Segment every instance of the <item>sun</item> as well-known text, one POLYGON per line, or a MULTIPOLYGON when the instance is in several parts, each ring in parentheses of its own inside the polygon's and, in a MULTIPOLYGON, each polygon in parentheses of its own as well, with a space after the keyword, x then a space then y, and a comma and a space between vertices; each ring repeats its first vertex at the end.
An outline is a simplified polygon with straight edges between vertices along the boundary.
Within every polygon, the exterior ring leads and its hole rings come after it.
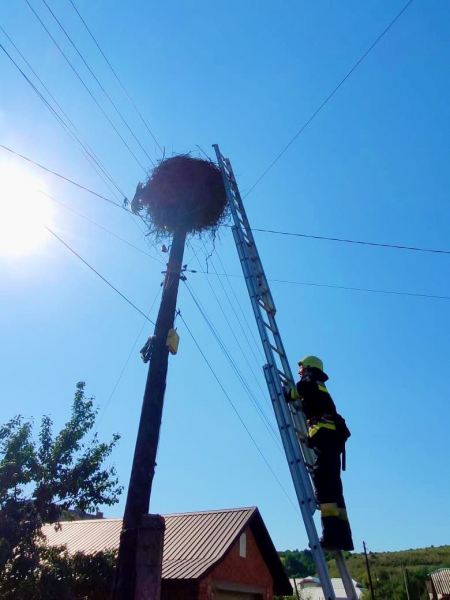
POLYGON ((50 201, 38 190, 44 190, 43 183, 29 173, 10 162, 0 162, 0 255, 23 255, 34 251, 44 242, 48 233, 44 226, 48 223, 51 215, 50 201))

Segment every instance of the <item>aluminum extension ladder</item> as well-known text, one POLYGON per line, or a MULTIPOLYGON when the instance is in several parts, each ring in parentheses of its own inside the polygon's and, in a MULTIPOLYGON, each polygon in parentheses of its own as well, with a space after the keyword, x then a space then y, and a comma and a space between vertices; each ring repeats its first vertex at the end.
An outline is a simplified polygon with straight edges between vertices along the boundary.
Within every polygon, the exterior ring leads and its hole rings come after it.
MULTIPOLYGON (((286 404, 283 392, 283 386, 294 387, 294 381, 275 319, 276 309, 274 303, 230 162, 221 153, 216 143, 214 147, 221 172, 234 223, 232 230, 267 362, 263 369, 293 482, 309 541, 310 548, 326 600, 336 600, 327 564, 319 540, 313 517, 317 507, 310 475, 314 455, 313 451, 300 441, 297 432, 307 435, 307 427, 300 403, 286 404)), ((357 600, 357 595, 342 552, 333 552, 348 600, 357 600)))

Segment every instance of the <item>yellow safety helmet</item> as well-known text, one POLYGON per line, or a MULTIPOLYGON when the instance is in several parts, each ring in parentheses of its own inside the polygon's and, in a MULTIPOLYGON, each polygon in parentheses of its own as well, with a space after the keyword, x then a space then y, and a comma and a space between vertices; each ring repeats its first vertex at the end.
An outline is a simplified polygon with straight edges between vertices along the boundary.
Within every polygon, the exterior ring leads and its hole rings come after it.
POLYGON ((319 369, 323 372, 323 364, 322 360, 315 356, 309 355, 301 359, 298 363, 299 367, 301 365, 305 368, 315 368, 319 369))

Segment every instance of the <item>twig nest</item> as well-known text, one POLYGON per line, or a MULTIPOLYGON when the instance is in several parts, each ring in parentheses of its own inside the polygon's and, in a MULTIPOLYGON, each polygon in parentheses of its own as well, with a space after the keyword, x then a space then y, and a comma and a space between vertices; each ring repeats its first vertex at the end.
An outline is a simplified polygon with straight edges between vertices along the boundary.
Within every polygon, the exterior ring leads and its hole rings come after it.
POLYGON ((188 233, 200 233, 206 231, 215 231, 219 225, 223 223, 227 215, 227 199, 221 173, 218 167, 211 162, 191 157, 187 155, 178 155, 162 161, 156 166, 145 185, 140 189, 138 203, 134 202, 134 211, 145 209, 154 234, 162 235, 166 234, 170 235, 176 230, 184 229, 188 233))

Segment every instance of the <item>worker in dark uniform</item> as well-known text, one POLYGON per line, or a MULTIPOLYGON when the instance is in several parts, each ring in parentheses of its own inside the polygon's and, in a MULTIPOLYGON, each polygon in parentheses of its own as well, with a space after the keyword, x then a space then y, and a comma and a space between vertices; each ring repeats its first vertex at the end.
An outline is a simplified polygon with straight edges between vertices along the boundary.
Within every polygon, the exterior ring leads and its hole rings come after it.
POLYGON ((344 419, 337 413, 335 405, 325 385, 329 377, 324 373, 322 360, 314 356, 308 356, 298 361, 300 380, 286 397, 288 402, 301 401, 308 427, 308 435, 305 441, 308 446, 314 450, 316 457, 313 466, 312 476, 316 494, 316 499, 320 507, 323 532, 321 543, 324 550, 345 550, 349 551, 354 549, 343 493, 341 477, 341 455, 345 450, 345 442, 350 435, 344 419))

